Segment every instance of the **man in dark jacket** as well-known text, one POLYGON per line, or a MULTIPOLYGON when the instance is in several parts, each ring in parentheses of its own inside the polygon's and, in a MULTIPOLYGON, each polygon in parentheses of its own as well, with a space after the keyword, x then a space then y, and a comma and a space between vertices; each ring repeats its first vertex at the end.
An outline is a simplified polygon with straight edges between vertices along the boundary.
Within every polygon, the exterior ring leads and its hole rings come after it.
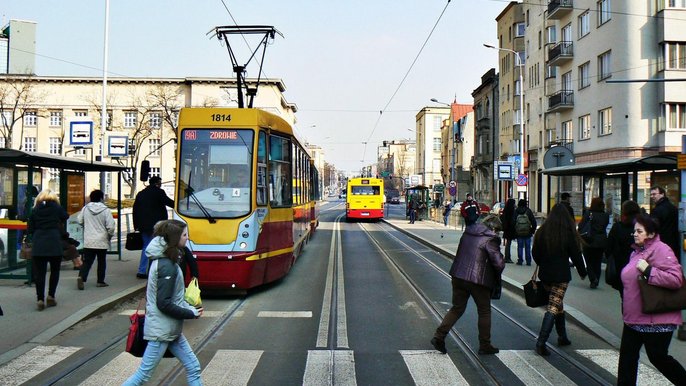
POLYGON ((655 204, 650 216, 657 220, 659 227, 658 232, 661 241, 668 245, 674 251, 676 259, 680 261, 680 257, 678 221, 678 210, 668 199, 665 195, 666 191, 661 186, 653 186, 650 191, 650 197, 655 204))
POLYGON ((575 214, 570 202, 570 193, 566 192, 562 192, 560 196, 560 204, 564 205, 570 214, 573 220, 575 221, 575 214))
POLYGON ((161 188, 161 178, 156 176, 149 179, 149 185, 137 194, 133 206, 133 217, 134 229, 140 231, 143 239, 143 246, 137 274, 137 278, 147 278, 148 260, 145 250, 152 237, 154 225, 159 221, 168 219, 167 208, 164 206, 173 207, 174 203, 161 188))
POLYGON ((460 208, 461 214, 465 221, 465 225, 468 226, 475 224, 481 212, 477 201, 473 199, 471 194, 467 192, 466 196, 466 200, 462 203, 460 208))
POLYGON ((531 241, 537 227, 537 223, 535 217, 529 207, 526 200, 520 199, 516 210, 515 211, 513 220, 514 228, 517 239, 517 253, 518 259, 516 263, 518 265, 522 265, 524 260, 526 260, 527 265, 531 266, 531 241))

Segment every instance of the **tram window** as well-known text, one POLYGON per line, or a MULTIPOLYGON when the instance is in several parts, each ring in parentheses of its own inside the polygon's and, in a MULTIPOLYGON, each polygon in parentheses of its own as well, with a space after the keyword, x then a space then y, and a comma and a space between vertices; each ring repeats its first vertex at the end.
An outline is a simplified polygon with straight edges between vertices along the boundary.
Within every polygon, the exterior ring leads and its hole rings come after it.
POLYGON ((269 186, 270 202, 272 207, 288 207, 292 205, 292 192, 291 187, 292 181, 291 166, 290 141, 289 139, 276 136, 271 136, 269 150, 270 157, 269 166, 269 186))
POLYGON ((267 205, 267 152, 266 133, 262 130, 259 134, 258 141, 257 166, 257 188, 256 195, 257 205, 267 205))

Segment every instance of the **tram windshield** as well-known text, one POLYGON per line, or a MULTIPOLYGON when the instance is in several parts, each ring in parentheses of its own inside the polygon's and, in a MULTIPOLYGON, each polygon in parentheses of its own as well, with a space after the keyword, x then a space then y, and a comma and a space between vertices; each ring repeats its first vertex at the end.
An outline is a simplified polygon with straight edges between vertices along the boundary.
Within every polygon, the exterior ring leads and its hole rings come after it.
POLYGON ((230 218, 241 217, 251 212, 251 184, 253 151, 253 131, 245 129, 184 129, 180 134, 181 141, 179 154, 180 160, 178 176, 179 183, 177 195, 178 199, 177 209, 180 214, 185 216, 211 219, 216 218, 230 218))

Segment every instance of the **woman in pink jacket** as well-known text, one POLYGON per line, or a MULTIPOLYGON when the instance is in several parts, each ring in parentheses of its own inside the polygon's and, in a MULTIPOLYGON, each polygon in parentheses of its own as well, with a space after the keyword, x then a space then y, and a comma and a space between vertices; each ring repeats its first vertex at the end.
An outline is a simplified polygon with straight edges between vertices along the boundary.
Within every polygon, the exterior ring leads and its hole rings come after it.
POLYGON ((681 311, 676 311, 657 314, 642 314, 642 303, 638 281, 638 275, 642 275, 651 285, 674 289, 684 286, 682 269, 671 248, 662 242, 657 234, 657 224, 650 216, 641 214, 636 217, 633 235, 635 242, 632 246, 634 250, 627 265, 622 269, 621 276, 623 287, 623 317, 624 325, 621 342, 618 369, 618 385, 636 385, 640 349, 644 345, 650 362, 672 383, 680 385, 686 384, 686 371, 682 365, 668 353, 669 347, 673 333, 682 322, 681 311))

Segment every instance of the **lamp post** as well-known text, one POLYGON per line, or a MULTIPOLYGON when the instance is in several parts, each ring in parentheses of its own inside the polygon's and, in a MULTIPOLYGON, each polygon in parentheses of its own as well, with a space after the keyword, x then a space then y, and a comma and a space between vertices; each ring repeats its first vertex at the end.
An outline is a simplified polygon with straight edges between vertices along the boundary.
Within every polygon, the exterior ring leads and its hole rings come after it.
MULTIPOLYGON (((519 85, 520 89, 519 91, 520 107, 519 111, 520 123, 520 128, 519 151, 520 155, 519 170, 519 174, 524 174, 524 111, 523 113, 524 105, 524 96, 523 73, 521 58, 517 52, 511 49, 506 48, 502 48, 487 44, 483 44, 482 46, 500 51, 505 51, 514 54, 515 58, 515 64, 519 69, 519 85)), ((524 190, 525 196, 528 183, 524 190)))
MULTIPOLYGON (((106 0, 105 5, 105 25, 104 38, 103 61, 103 83, 101 119, 100 142, 100 153, 101 157, 100 161, 104 163, 105 149, 105 132, 107 124, 107 107, 106 105, 107 89, 108 47, 109 27, 109 0, 106 0)), ((106 172, 102 171, 100 173, 100 190, 107 194, 108 192, 106 188, 106 172)))

